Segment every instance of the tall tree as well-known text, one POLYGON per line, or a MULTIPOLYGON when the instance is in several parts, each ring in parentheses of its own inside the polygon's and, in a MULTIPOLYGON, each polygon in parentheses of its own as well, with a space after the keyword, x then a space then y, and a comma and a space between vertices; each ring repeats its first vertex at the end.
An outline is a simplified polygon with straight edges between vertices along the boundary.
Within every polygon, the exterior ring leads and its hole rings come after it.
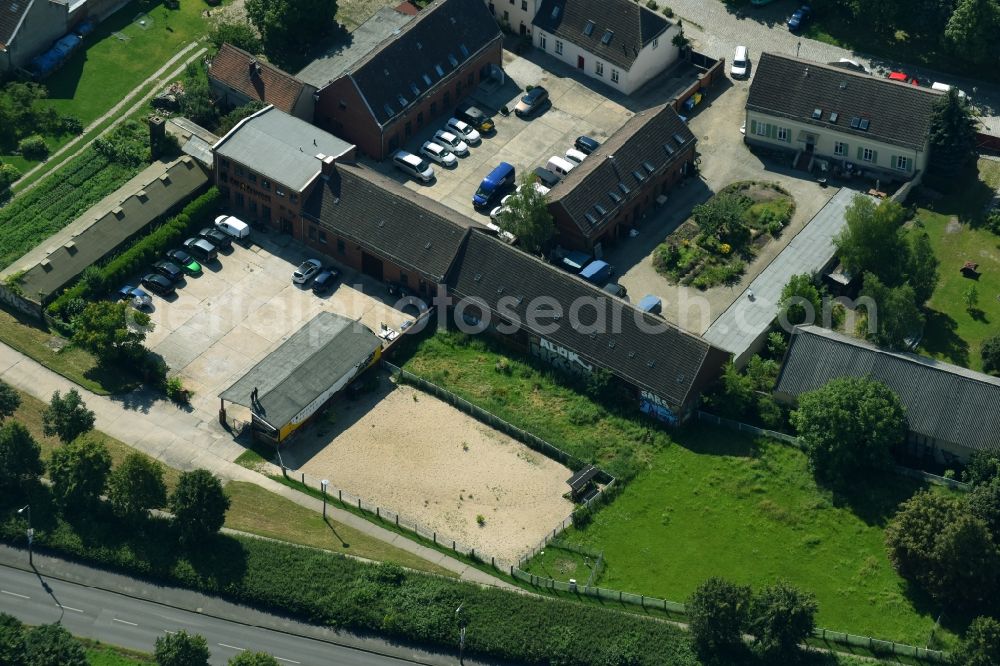
POLYGON ((811 636, 815 627, 815 616, 818 611, 818 606, 814 596, 799 590, 785 581, 781 581, 764 589, 754 597, 751 607, 749 629, 755 640, 755 647, 760 654, 768 659, 770 663, 789 663, 795 661, 801 643, 811 636))
POLYGON ((987 526, 995 542, 1000 544, 1000 478, 994 478, 991 482, 974 486, 967 496, 970 513, 984 522, 987 526))
POLYGON ((159 637, 155 641, 154 657, 158 666, 208 666, 210 654, 205 638, 197 634, 189 634, 183 630, 174 633, 159 637))
POLYGON ((4 382, 0 381, 0 422, 13 415, 21 404, 21 399, 19 393, 11 386, 4 382))
POLYGON ((276 60, 285 60, 304 53, 317 44, 320 39, 330 34, 334 30, 337 5, 335 0, 247 0, 246 9, 248 18, 261 34, 263 46, 267 54, 276 60))
POLYGON ((41 460, 41 449, 24 426, 18 422, 10 421, 0 426, 0 488, 5 494, 23 487, 25 483, 38 479, 45 469, 41 460))
POLYGON ((174 514, 176 524, 183 538, 192 543, 217 532, 222 527, 230 502, 222 487, 220 481, 207 470, 201 469, 191 472, 182 473, 169 502, 170 511, 174 514))
POLYGON ((93 411, 89 410, 76 389, 72 388, 63 397, 58 390, 53 393, 48 407, 43 414, 43 431, 46 436, 56 436, 64 443, 72 442, 81 435, 93 429, 96 417, 93 411))
POLYGON ((896 202, 886 199, 876 205, 870 198, 859 195, 853 199, 845 214, 846 225, 841 233, 835 240, 839 256, 847 270, 857 277, 869 271, 889 286, 895 286, 902 283, 910 249, 902 232, 902 226, 906 216, 905 210, 896 202))
POLYGON ((64 628, 58 624, 49 624, 36 627, 27 633, 25 640, 27 663, 33 666, 88 666, 89 661, 81 644, 64 628))
POLYGON ((519 188, 508 200, 499 216, 498 225, 503 230, 517 237, 521 245, 527 252, 540 253, 556 233, 554 222, 543 194, 535 187, 533 173, 522 176, 519 188))
POLYGON ((734 655, 744 648, 742 636, 747 627, 752 594, 749 586, 738 585, 722 578, 712 577, 700 584, 687 602, 687 607, 689 626, 700 654, 706 657, 717 658, 734 655))
POLYGON ((964 473, 964 480, 974 486, 992 483, 995 479, 1000 479, 1000 456, 996 453, 992 451, 980 450, 972 453, 967 461, 964 473))
POLYGON ((163 468, 161 464, 145 455, 134 451, 128 455, 117 468, 113 470, 108 480, 108 498, 115 512, 126 519, 135 520, 145 517, 149 510, 164 507, 166 503, 166 487, 163 480, 163 468))
POLYGON ((997 334, 985 340, 980 349, 983 371, 987 373, 996 374, 1000 374, 1000 334, 997 334))
POLYGON ((112 462, 110 454, 104 444, 87 438, 81 438, 53 451, 49 465, 49 476, 53 486, 53 493, 58 502, 64 507, 80 510, 92 507, 98 502, 105 489, 112 462))
POLYGON ((875 305, 866 306, 869 322, 875 322, 874 331, 869 333, 869 338, 879 345, 896 349, 905 348, 907 339, 919 335, 924 323, 924 317, 917 304, 914 289, 909 284, 893 287, 888 286, 872 273, 865 273, 864 278, 864 285, 860 296, 870 299, 875 305))
POLYGON ((274 657, 262 652, 242 652, 229 660, 228 666, 280 666, 279 662, 274 657))
POLYGON ((145 354, 142 344, 151 325, 149 315, 135 310, 123 302, 97 301, 87 304, 82 312, 73 319, 74 331, 72 338, 73 343, 93 353, 103 366, 117 362, 136 362, 145 354))
POLYGON ((822 312, 822 296, 811 275, 807 274, 801 274, 792 276, 782 290, 779 302, 779 322, 793 326, 805 323, 813 324, 821 322, 822 312))
POLYGON ((933 251, 928 234, 926 232, 911 235, 910 239, 908 261, 905 273, 905 278, 908 284, 913 288, 917 304, 922 305, 929 300, 937 286, 939 279, 938 268, 940 263, 933 251))
POLYGON ((997 36, 1000 32, 1000 3, 996 0, 959 0, 944 30, 944 38, 946 43, 954 53, 967 62, 982 65, 986 64, 995 65, 997 61, 995 49, 997 36))
POLYGON ((943 176, 948 176, 968 165, 975 156, 975 146, 976 124, 968 104, 958 96, 957 91, 954 87, 934 103, 929 135, 929 168, 943 176))
POLYGON ((819 479, 836 482, 842 481, 858 468, 885 468, 891 464, 890 447, 902 442, 906 432, 906 413, 897 395, 885 385, 869 378, 844 377, 832 380, 820 389, 799 395, 799 408, 791 413, 790 419, 806 449, 812 467, 819 479))
POLYGON ((951 663, 955 666, 995 666, 1000 663, 1000 620, 992 617, 977 617, 969 625, 958 648, 952 652, 951 663))

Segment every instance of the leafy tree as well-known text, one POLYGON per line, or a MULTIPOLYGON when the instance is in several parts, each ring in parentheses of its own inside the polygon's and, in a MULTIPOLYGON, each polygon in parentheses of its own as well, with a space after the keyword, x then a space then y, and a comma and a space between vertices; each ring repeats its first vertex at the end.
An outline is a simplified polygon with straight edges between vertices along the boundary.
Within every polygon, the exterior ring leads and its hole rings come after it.
POLYGON ((135 310, 123 302, 98 301, 87 304, 82 313, 73 319, 74 331, 72 338, 74 344, 93 353, 101 365, 107 365, 119 362, 135 362, 145 355, 145 350, 142 344, 151 325, 149 315, 135 310))
POLYGON ((963 300, 965 304, 967 312, 971 314, 974 313, 978 305, 979 299, 978 288, 973 284, 968 287, 963 293, 963 300))
POLYGON ((260 33, 265 51, 271 56, 279 59, 304 53, 321 39, 331 33, 335 26, 336 0, 247 0, 246 5, 247 17, 260 33))
POLYGON ((180 100, 181 113, 198 124, 207 127, 213 127, 218 119, 218 111, 214 104, 213 97, 206 78, 202 76, 186 79, 184 94, 180 100))
POLYGON ((32 160, 43 160, 49 155, 50 149, 43 137, 37 134, 33 134, 21 140, 18 145, 18 150, 25 159, 32 160))
POLYGON ((170 499, 169 507, 175 518, 176 523, 184 539, 192 542, 217 532, 222 526, 230 503, 219 480, 206 470, 201 469, 191 472, 186 472, 182 474, 170 499))
POLYGON ((93 411, 89 410, 76 389, 72 388, 62 397, 59 391, 54 391, 48 407, 43 414, 43 431, 46 436, 56 436, 64 443, 72 442, 81 435, 93 429, 96 417, 93 411))
POLYGON ((908 260, 905 277, 908 284, 913 288, 917 304, 921 305, 927 302, 932 295, 939 281, 938 267, 940 262, 935 255, 927 233, 920 233, 911 235, 908 260))
POLYGON ((166 487, 163 480, 163 467, 156 461, 138 452, 129 454, 111 474, 108 481, 108 498, 115 512, 122 517, 133 520, 145 517, 149 510, 164 507, 166 503, 166 487))
POLYGON ((886 527, 886 542, 890 561, 900 574, 907 578, 916 579, 931 569, 934 564, 933 550, 938 535, 963 512, 962 502, 956 497, 927 490, 916 493, 903 504, 886 527))
POLYGON ((914 290, 909 284, 893 287, 888 286, 872 273, 865 273, 861 296, 869 298, 874 303, 874 307, 867 307, 867 314, 870 323, 874 318, 875 330, 868 336, 879 345, 897 349, 905 347, 907 338, 918 334, 923 329, 924 317, 916 303, 916 296, 914 290))
POLYGON ((810 637, 815 627, 815 616, 818 610, 818 606, 814 596, 800 591, 785 581, 780 581, 774 585, 766 588, 753 598, 750 611, 750 633, 754 635, 756 650, 774 663, 788 663, 797 655, 800 644, 810 637))
POLYGON ((1000 374, 1000 334, 996 334, 984 341, 980 351, 984 373, 1000 374))
POLYGON ((721 238, 725 238, 741 235, 745 230, 743 215, 752 202, 747 196, 732 192, 723 192, 714 196, 707 201, 694 207, 692 213, 696 223, 701 231, 708 236, 721 238))
POLYGON ((991 482, 974 486, 967 497, 970 513, 984 522, 987 526, 995 542, 1000 544, 1000 478, 993 478, 991 482))
POLYGON ((751 379, 740 372, 731 361, 726 363, 720 383, 721 391, 716 406, 725 416, 733 418, 739 417, 745 414, 753 403, 754 399, 754 389, 751 379))
POLYGON ((738 585, 722 578, 714 577, 706 580, 698 587, 688 601, 687 606, 689 626, 700 654, 704 656, 720 657, 740 651, 743 647, 742 636, 747 627, 751 602, 751 591, 749 587, 738 585))
POLYGON ((248 23, 242 22, 235 22, 223 21, 216 24, 209 34, 210 39, 215 48, 219 49, 225 42, 253 54, 261 53, 262 48, 260 37, 248 23))
POLYGON ((983 484, 989 484, 1000 477, 1000 457, 995 453, 990 451, 980 450, 972 453, 966 463, 964 474, 965 481, 975 486, 983 484))
POLYGON ((952 88, 935 103, 931 119, 929 139, 929 165, 931 169, 945 176, 950 175, 960 170, 972 160, 975 154, 976 123, 967 104, 959 98, 956 89, 952 88))
POLYGON ((501 229, 517 237, 520 243, 527 251, 536 253, 541 251, 556 233, 552 216, 548 209, 544 195, 535 188, 533 174, 522 175, 519 189, 511 197, 505 205, 506 209, 499 214, 498 225, 501 229))
POLYGON ((950 663, 956 666, 994 666, 1000 663, 1000 620, 992 617, 977 617, 969 625, 962 640, 957 649, 952 652, 950 663))
POLYGON ((53 451, 49 465, 49 476, 53 485, 53 494, 62 507, 80 509, 95 506, 105 489, 112 462, 110 454, 104 444, 88 438, 81 438, 53 451))
POLYGON ((242 652, 229 660, 228 666, 280 666, 279 662, 274 657, 262 652, 242 652))
POLYGON ((780 369, 778 362, 771 359, 765 359, 759 355, 755 354, 750 358, 745 370, 745 373, 750 382, 753 391, 770 393, 774 388, 780 369))
POLYGON ((25 644, 28 664, 32 666, 88 666, 88 660, 81 644, 64 628, 58 624, 49 624, 39 626, 26 633, 25 644))
POLYGON ((7 666, 26 666, 27 660, 25 642, 25 628, 19 619, 7 613, 0 613, 0 664, 7 666))
POLYGON ((996 63, 995 47, 996 37, 1000 32, 1000 4, 995 0, 959 0, 944 30, 944 41, 955 54, 969 63, 981 65, 996 63))
POLYGON ((36 480, 43 472, 44 468, 41 458, 41 449, 24 426, 18 422, 10 421, 0 426, 0 490, 8 492, 21 488, 29 481, 36 480))
POLYGON ((845 377, 832 380, 822 388, 799 395, 799 408, 791 413, 791 421, 805 447, 811 466, 819 478, 830 481, 842 481, 854 470, 867 467, 884 468, 891 464, 890 448, 903 441, 906 430, 906 417, 904 408, 896 394, 883 384, 868 378, 845 377))
POLYGON ((820 291, 809 274, 801 274, 792 276, 782 290, 779 302, 779 321, 794 326, 805 323, 815 323, 819 321, 822 311, 822 299, 820 291))
POLYGON ((894 286, 901 284, 908 258, 908 246, 902 231, 902 225, 907 214, 899 203, 886 199, 876 205, 870 198, 859 195, 853 199, 845 214, 846 226, 835 239, 839 257, 848 271, 855 276, 870 272, 887 284, 894 286))
POLYGON ((158 666, 208 666, 210 654, 205 638, 197 634, 188 634, 185 630, 181 630, 176 633, 158 637, 155 643, 154 657, 158 666))
POLYGON ((13 415, 21 404, 21 399, 19 393, 11 386, 4 382, 0 381, 0 422, 13 415))
POLYGON ((264 107, 260 102, 252 101, 244 105, 234 108, 220 119, 215 133, 220 136, 224 135, 234 128, 237 123, 264 107))
POLYGON ((0 192, 6 190, 21 177, 22 172, 12 165, 8 164, 0 164, 0 192))

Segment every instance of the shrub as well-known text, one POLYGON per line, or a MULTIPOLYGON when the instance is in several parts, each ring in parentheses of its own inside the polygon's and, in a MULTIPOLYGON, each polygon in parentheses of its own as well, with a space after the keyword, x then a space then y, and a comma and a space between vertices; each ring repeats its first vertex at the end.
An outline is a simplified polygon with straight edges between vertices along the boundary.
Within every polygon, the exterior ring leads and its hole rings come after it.
POLYGON ((658 10, 659 6, 656 0, 648 0, 646 3, 646 7, 654 11, 658 10))
POLYGON ((984 341, 980 351, 981 355, 983 371, 992 374, 1000 374, 1000 334, 997 334, 984 341))
POLYGON ((60 122, 61 129, 66 133, 74 135, 78 135, 82 133, 84 129, 84 125, 80 119, 74 116, 64 116, 60 122))
POLYGON ((715 577, 705 580, 695 591, 687 603, 689 627, 699 652, 704 656, 717 657, 738 653, 743 647, 743 634, 747 628, 751 599, 751 591, 749 586, 741 586, 721 578, 715 577))
POLYGON ((24 159, 33 160, 42 160, 49 156, 49 148, 42 136, 35 134, 27 137, 21 140, 18 145, 18 150, 24 159))
POLYGON ((192 635, 183 630, 156 638, 154 656, 158 666, 208 666, 210 654, 205 638, 196 634, 192 635))
POLYGON ((141 125, 136 121, 127 121, 107 135, 96 139, 93 144, 96 151, 112 162, 135 167, 146 163, 150 160, 150 155, 147 136, 141 125))
POLYGON ((663 6, 662 12, 666 17, 671 18, 674 16, 674 12, 671 7, 667 6, 663 6))
POLYGON ((186 404, 190 401, 191 393, 184 388, 182 381, 179 377, 174 376, 167 379, 165 387, 167 397, 174 402, 178 404, 186 404))
POLYGON ((12 165, 6 164, 2 164, 0 167, 0 192, 1 192, 7 189, 21 177, 22 173, 17 168, 12 165))

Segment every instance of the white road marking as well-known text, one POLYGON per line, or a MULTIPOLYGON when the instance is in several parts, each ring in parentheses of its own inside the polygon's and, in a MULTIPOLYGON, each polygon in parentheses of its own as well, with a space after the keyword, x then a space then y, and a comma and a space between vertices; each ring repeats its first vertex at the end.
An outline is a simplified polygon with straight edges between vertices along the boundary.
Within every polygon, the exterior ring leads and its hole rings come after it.
POLYGON ((66 610, 80 613, 84 613, 84 611, 80 609, 75 608, 66 606, 60 604, 60 608, 66 610))
POLYGON ((245 648, 243 648, 226 644, 220 643, 218 643, 219 646, 239 651, 245 651, 245 648))
POLYGON ((275 657, 276 660, 293 664, 300 664, 301 662, 296 661, 285 658, 279 657, 275 657))
POLYGON ((30 597, 28 596, 4 590, 0 590, 0 593, 6 594, 12 596, 24 599, 30 599, 30 597))
POLYGON ((117 618, 113 618, 113 621, 132 626, 138 626, 137 623, 132 622, 123 620, 117 618))
POLYGON ((168 634, 173 635, 177 633, 176 631, 173 631, 165 629, 163 631, 168 634))

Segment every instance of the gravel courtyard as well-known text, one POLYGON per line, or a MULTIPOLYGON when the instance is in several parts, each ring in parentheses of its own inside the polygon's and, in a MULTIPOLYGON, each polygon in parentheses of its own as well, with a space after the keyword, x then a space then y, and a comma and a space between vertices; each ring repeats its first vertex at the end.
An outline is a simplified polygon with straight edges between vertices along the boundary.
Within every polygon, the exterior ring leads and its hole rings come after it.
POLYGON ((395 386, 385 374, 380 378, 380 389, 356 401, 343 400, 335 403, 327 420, 313 425, 290 446, 283 456, 286 465, 315 479, 330 479, 330 485, 414 521, 486 554, 511 561, 533 546, 572 512, 573 504, 563 497, 571 470, 479 422, 433 396, 404 385, 395 386), (478 514, 485 518, 484 526, 477 525, 478 514))

